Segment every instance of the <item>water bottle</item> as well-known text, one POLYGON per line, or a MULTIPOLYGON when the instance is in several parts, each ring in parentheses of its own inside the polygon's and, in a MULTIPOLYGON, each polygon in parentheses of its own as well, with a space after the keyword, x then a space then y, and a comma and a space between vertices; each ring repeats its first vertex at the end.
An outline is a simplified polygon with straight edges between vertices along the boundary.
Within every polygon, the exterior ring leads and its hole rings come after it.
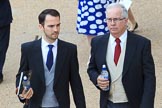
POLYGON ((25 90, 26 93, 29 89, 30 87, 30 82, 28 78, 26 77, 28 76, 24 76, 23 78, 23 82, 22 83, 25 90))
MULTIPOLYGON (((102 64, 101 76, 100 74, 101 78, 103 78, 107 80, 109 80, 109 74, 107 70, 105 63, 103 66, 102 64)), ((109 90, 109 85, 108 87, 103 90, 105 91, 109 90)))

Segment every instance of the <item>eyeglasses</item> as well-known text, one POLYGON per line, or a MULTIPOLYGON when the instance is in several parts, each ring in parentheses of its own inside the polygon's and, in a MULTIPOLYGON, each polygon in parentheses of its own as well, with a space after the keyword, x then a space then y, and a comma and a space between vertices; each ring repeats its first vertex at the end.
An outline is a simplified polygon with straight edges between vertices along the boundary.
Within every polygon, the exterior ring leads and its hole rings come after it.
POLYGON ((126 18, 106 18, 106 21, 110 23, 113 21, 115 23, 116 23, 125 19, 126 18))

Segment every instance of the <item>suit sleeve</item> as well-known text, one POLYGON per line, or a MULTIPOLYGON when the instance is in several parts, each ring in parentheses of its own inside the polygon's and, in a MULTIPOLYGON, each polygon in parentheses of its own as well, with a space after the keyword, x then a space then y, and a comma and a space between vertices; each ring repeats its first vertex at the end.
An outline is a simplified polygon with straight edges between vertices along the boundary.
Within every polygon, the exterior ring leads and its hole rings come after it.
POLYGON ((92 39, 91 46, 91 53, 90 57, 87 71, 90 79, 94 85, 98 88, 99 88, 97 85, 97 78, 99 75, 98 71, 100 70, 97 69, 97 65, 95 61, 95 56, 96 44, 94 40, 95 39, 92 39))
MULTIPOLYGON (((20 77, 22 71, 23 72, 30 69, 28 68, 27 55, 27 51, 26 53, 25 48, 23 44, 21 47, 21 54, 20 65, 19 70, 16 76, 16 89, 18 86, 20 81, 20 77)), ((25 102, 25 100, 20 98, 19 96, 19 98, 21 102, 25 102)), ((22 85, 21 84, 20 93, 21 93, 23 89, 22 85)))
POLYGON ((144 48, 143 53, 143 66, 144 82, 144 90, 142 99, 141 106, 140 108, 154 108, 154 99, 155 95, 156 83, 155 70, 153 58, 151 52, 151 42, 149 41, 147 41, 144 48))
POLYGON ((70 80, 71 88, 73 95, 74 101, 76 105, 76 108, 86 108, 85 99, 83 88, 81 79, 79 73, 79 67, 77 55, 77 50, 76 46, 74 47, 73 47, 71 51, 72 51, 71 59, 70 64, 70 70, 71 68, 70 72, 71 70, 70 75, 70 80))
POLYGON ((21 52, 20 65, 18 72, 16 76, 16 88, 18 86, 21 72, 23 72, 29 70, 28 66, 27 57, 27 51, 24 50, 26 49, 22 44, 21 48, 21 52))

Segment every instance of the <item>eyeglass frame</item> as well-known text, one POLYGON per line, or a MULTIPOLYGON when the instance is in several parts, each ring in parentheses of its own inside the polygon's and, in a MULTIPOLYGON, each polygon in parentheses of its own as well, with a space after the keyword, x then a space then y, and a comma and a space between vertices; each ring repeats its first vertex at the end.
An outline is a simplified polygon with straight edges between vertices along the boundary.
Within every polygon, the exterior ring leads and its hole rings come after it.
POLYGON ((125 17, 123 18, 106 18, 105 21, 111 23, 112 23, 112 20, 115 24, 116 23, 125 19, 127 19, 125 17))

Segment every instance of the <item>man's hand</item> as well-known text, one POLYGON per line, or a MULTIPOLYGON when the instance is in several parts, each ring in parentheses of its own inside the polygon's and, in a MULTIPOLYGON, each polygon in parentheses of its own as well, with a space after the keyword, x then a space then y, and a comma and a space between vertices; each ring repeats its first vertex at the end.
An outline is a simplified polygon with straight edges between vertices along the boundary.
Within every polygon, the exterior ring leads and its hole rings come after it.
POLYGON ((106 89, 109 85, 109 80, 107 80, 103 78, 100 76, 98 76, 97 80, 97 84, 102 90, 106 89))
POLYGON ((33 89, 31 87, 28 91, 25 89, 21 92, 23 93, 19 95, 21 97, 19 98, 30 99, 33 95, 33 89))

